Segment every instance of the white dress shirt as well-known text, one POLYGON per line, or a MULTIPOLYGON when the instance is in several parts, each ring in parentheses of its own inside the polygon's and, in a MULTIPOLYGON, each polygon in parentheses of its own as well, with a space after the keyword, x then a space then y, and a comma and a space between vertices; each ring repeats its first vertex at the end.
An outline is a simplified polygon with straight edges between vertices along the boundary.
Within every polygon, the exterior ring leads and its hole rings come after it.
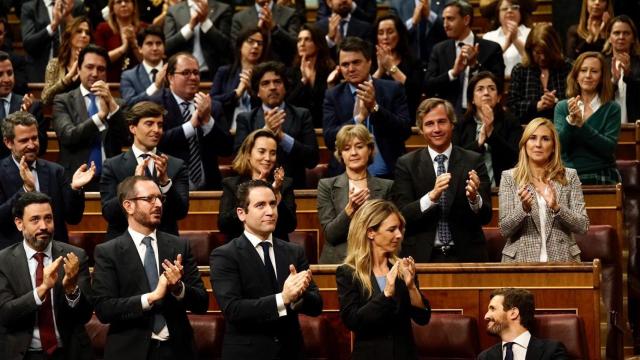
MULTIPOLYGON (((467 109, 467 90, 469 79, 469 66, 466 66, 462 73, 458 76, 464 76, 463 83, 462 91, 460 95, 462 100, 461 99, 462 108, 467 109)), ((472 31, 470 31, 467 37, 462 40, 455 40, 456 58, 461 54, 461 47, 457 44, 462 43, 465 45, 474 46, 474 35, 472 31)), ((458 78, 453 76, 453 68, 448 71, 449 80, 452 81, 456 80, 458 78)))
MULTIPOLYGON (((527 349, 531 338, 531 335, 529 331, 525 331, 525 332, 521 334, 513 340, 514 344, 512 345, 512 349, 514 357, 513 360, 525 360, 526 356, 527 349)), ((503 360, 506 354, 505 349, 506 342, 502 341, 502 348, 503 360)))
MULTIPOLYGON (((522 62, 522 58, 515 45, 512 42, 509 47, 503 53, 503 57, 505 65, 505 76, 510 78, 513 67, 517 64, 522 62)), ((501 26, 498 29, 488 32, 483 35, 483 39, 493 41, 497 43, 502 47, 506 44, 506 36, 501 26)), ((522 24, 518 28, 517 38, 524 44, 526 41, 531 29, 522 24)))

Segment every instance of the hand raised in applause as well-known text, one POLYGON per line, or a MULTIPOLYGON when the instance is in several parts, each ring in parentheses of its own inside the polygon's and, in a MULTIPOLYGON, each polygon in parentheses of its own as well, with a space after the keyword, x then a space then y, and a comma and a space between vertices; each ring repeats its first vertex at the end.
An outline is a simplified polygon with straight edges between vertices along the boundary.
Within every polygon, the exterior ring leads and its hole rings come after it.
POLYGON ((43 275, 42 282, 36 289, 39 298, 43 301, 45 300, 49 290, 53 288, 58 278, 58 269, 62 262, 64 257, 60 256, 54 260, 48 265, 43 268, 43 275))
POLYGON ((433 203, 438 202, 443 192, 447 190, 451 179, 451 173, 443 173, 437 177, 435 182, 434 187, 428 194, 429 198, 433 203))
POLYGON ((369 188, 356 189, 352 187, 349 191, 349 199, 347 204, 345 207, 345 213, 350 219, 353 215, 360 207, 365 201, 369 199, 370 193, 369 188))
POLYGON ((76 170, 72 178, 71 187, 74 190, 78 190, 80 189, 92 180, 95 174, 96 168, 95 163, 91 161, 91 165, 83 164, 76 170))
POLYGON ((62 258, 64 263, 63 266, 65 274, 62 283, 65 293, 69 294, 73 293, 77 285, 78 276, 79 270, 79 259, 73 252, 69 252, 67 255, 62 258))
POLYGON ((522 207, 525 212, 530 213, 533 202, 534 197, 533 190, 532 191, 530 185, 526 184, 524 184, 518 189, 517 194, 522 204, 522 207))
POLYGON ((386 276, 386 283, 385 287, 383 291, 385 297, 393 297, 395 293, 395 282, 398 276, 399 269, 401 261, 397 261, 392 267, 386 276))
POLYGON ((468 171, 468 178, 466 182, 465 193, 467 197, 470 202, 475 203, 477 200, 478 193, 478 189, 480 185, 480 179, 475 170, 468 171))
POLYGON ((304 293, 311 283, 312 279, 312 275, 311 270, 307 270, 298 272, 293 264, 290 264, 289 269, 290 273, 284 283, 282 292, 282 296, 284 304, 287 305, 298 300, 304 293))

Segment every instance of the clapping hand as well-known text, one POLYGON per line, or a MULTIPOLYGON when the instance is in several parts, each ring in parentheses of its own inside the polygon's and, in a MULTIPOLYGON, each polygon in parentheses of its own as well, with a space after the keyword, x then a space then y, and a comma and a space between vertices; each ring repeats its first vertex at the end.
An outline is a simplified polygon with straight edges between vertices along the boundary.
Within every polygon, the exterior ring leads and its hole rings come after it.
POLYGON ((567 101, 569 116, 576 126, 582 127, 584 121, 582 111, 579 105, 582 101, 581 96, 577 95, 576 97, 569 98, 567 101))
POLYGON ((528 184, 524 184, 526 185, 523 185, 518 189, 517 194, 522 204, 523 210, 528 213, 530 212, 532 207, 533 201, 533 196, 534 196, 533 192, 528 184))
POLYGON ((95 163, 91 161, 91 167, 86 164, 82 164, 75 172, 72 178, 71 187, 74 190, 78 190, 80 189, 92 180, 95 174, 96 168, 95 163))
POLYGON ((551 180, 547 180, 546 185, 544 189, 541 194, 546 203, 549 208, 556 212, 559 210, 559 205, 557 202, 555 187, 552 181, 551 180))
POLYGON ((386 284, 383 292, 385 297, 393 297, 395 293, 395 282, 398 276, 399 266, 400 268, 401 261, 397 261, 386 275, 386 284))
POLYGON ((360 207, 365 201, 369 199, 370 193, 369 189, 366 188, 355 190, 355 188, 351 188, 349 192, 349 199, 347 204, 345 208, 345 211, 348 217, 351 217, 360 207))
POLYGON ((312 275, 311 270, 309 270, 298 272, 292 263, 289 266, 290 273, 283 285, 282 297, 285 305, 288 305, 298 300, 304 293, 311 283, 312 279, 312 275))
POLYGON ((466 182, 465 192, 467 197, 470 202, 475 203, 477 200, 478 193, 478 189, 480 185, 480 180, 475 170, 468 171, 468 178, 466 182))
POLYGON ((64 263, 63 266, 65 274, 62 283, 65 293, 70 294, 75 290, 77 284, 77 280, 79 269, 79 260, 77 256, 73 252, 69 252, 65 257, 62 257, 64 263))

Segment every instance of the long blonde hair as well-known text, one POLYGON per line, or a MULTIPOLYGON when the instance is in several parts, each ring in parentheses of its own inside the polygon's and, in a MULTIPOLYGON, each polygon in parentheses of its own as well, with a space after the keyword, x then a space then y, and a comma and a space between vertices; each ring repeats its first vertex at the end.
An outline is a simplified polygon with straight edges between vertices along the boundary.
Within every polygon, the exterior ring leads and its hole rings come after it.
MULTIPOLYGON (((588 27, 588 20, 589 16, 588 11, 588 6, 587 4, 589 0, 583 0, 580 12, 580 16, 578 25, 577 30, 578 35, 584 39, 588 38, 590 34, 588 27)), ((607 7, 606 11, 608 12, 610 16, 614 17, 613 4, 613 0, 607 0, 607 7)), ((599 38, 605 39, 606 34, 603 30, 599 34, 599 38)))
MULTIPOLYGON (((368 238, 367 233, 370 230, 378 230, 383 221, 393 214, 397 215, 401 224, 401 229, 403 232, 406 223, 404 218, 395 205, 390 201, 379 199, 367 200, 356 212, 350 223, 348 236, 347 255, 343 263, 354 269, 354 279, 357 279, 362 285, 364 294, 367 298, 371 296, 373 292, 373 286, 370 278, 372 271, 373 258, 372 249, 372 240, 368 238)), ((388 260, 393 264, 399 259, 396 253, 392 253, 388 260)))
POLYGON ((551 157, 545 166, 544 173, 544 178, 554 180, 566 186, 567 182, 565 169, 561 159, 561 149, 558 134, 552 122, 548 119, 539 117, 531 120, 524 130, 519 143, 519 159, 514 169, 514 180, 518 186, 531 182, 533 178, 533 174, 529 164, 529 157, 526 151, 526 146, 527 142, 532 135, 539 127, 543 126, 549 129, 552 134, 554 144, 554 148, 551 157))

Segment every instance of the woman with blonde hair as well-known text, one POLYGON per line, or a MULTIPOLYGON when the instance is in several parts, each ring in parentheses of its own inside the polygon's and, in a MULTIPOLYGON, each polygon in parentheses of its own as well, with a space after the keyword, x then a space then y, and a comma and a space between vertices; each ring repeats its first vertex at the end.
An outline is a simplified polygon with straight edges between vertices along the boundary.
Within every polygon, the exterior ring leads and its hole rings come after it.
POLYGON ((358 124, 356 125, 347 125, 341 128, 336 137, 336 149, 334 154, 335 158, 345 166, 345 172, 335 177, 320 180, 318 184, 317 203, 319 220, 322 226, 325 240, 319 262, 324 264, 331 263, 340 263, 344 260, 347 250, 347 237, 351 220, 358 209, 366 200, 379 198, 390 200, 393 181, 372 176, 366 169, 373 161, 375 145, 371 134, 364 125, 358 124))
POLYGON ((615 100, 611 75, 604 56, 597 52, 585 52, 577 58, 567 80, 567 100, 560 101, 555 108, 554 124, 558 132, 562 150, 562 160, 569 167, 576 169, 583 184, 616 184, 622 180, 616 166, 615 152, 621 126, 621 113, 619 104, 615 100))
POLYGON ((573 237, 573 233, 586 233, 589 223, 580 182, 576 170, 564 167, 560 154, 561 147, 558 133, 550 120, 543 118, 536 118, 526 126, 519 144, 519 160, 514 168, 503 172, 499 192, 499 226, 501 235, 508 240, 502 252, 502 262, 580 262, 580 250, 573 237))
POLYGON ((568 30, 566 44, 566 55, 571 59, 575 59, 581 54, 588 51, 602 51, 606 38, 606 34, 605 27, 609 19, 614 16, 613 9, 613 1, 607 0, 582 0, 579 23, 570 27, 568 30))
POLYGON ((347 256, 344 263, 336 269, 336 278, 341 318, 346 327, 355 334, 352 359, 417 359, 411 324, 412 319, 418 325, 425 325, 429 322, 431 313, 430 304, 420 291, 415 271, 416 267, 413 258, 398 258, 398 253, 404 234, 405 221, 399 210, 389 201, 377 199, 367 201, 358 209, 349 227, 347 256))
POLYGON ((297 224, 296 215, 296 207, 292 179, 285 176, 283 168, 276 165, 278 140, 274 133, 266 129, 259 129, 249 134, 242 143, 232 164, 233 168, 239 175, 222 179, 222 196, 220 202, 218 222, 218 228, 225 235, 228 242, 241 235, 244 230, 243 224, 239 219, 236 212, 237 200, 236 192, 240 184, 249 180, 263 180, 273 184, 273 188, 277 201, 278 216, 274 236, 288 242, 288 234, 296 229, 297 224))

